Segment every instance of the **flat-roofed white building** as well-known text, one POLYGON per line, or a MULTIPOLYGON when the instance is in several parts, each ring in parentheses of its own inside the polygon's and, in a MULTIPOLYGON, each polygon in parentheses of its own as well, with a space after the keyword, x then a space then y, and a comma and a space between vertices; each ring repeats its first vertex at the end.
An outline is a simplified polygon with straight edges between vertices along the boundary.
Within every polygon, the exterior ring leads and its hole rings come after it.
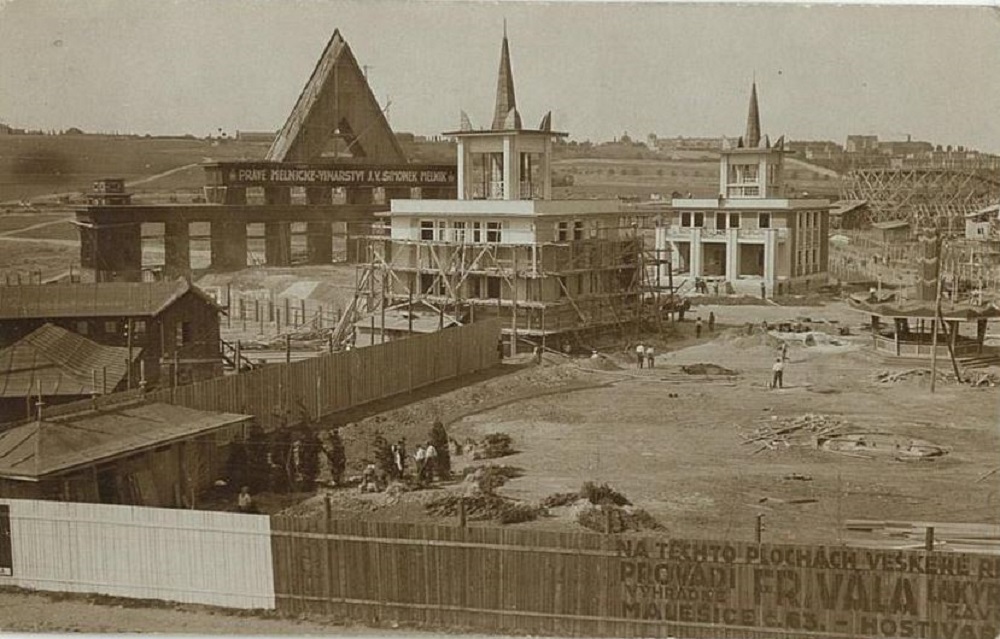
POLYGON ((783 157, 786 153, 783 136, 772 145, 767 136, 761 136, 755 83, 752 89, 746 134, 735 141, 725 140, 720 157, 719 196, 711 199, 673 198, 671 212, 665 214, 658 229, 657 246, 675 255, 675 267, 692 278, 724 280, 738 290, 754 290, 762 284, 768 296, 789 292, 828 282, 829 200, 787 197, 782 179, 783 157))

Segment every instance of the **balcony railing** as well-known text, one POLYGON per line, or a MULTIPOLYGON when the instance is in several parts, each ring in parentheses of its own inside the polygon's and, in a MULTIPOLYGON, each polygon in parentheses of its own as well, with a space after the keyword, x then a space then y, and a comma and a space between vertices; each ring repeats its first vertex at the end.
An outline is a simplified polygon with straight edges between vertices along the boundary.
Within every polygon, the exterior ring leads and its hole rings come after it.
POLYGON ((541 199, 542 195, 541 190, 541 185, 531 182, 520 182, 519 196, 521 200, 541 199))

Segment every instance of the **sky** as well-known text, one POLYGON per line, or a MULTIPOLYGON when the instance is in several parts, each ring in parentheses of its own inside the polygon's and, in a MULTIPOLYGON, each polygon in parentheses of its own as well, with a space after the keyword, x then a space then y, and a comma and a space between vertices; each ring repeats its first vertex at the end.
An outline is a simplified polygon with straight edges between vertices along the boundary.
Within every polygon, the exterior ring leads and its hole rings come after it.
POLYGON ((525 126, 535 126, 550 109, 555 129, 569 132, 572 139, 608 140, 627 132, 632 138, 738 135, 744 130, 751 82, 757 81, 763 131, 773 138, 832 140, 844 144, 847 134, 876 134, 882 139, 920 139, 1000 153, 1000 9, 972 6, 837 6, 565 2, 539 3, 421 0, 0 0, 0 122, 24 128, 171 134, 277 130, 282 126, 334 29, 339 29, 368 73, 375 96, 388 109, 392 129, 430 135, 457 128, 462 109, 477 127, 491 121, 504 19, 509 35, 518 106, 525 126))

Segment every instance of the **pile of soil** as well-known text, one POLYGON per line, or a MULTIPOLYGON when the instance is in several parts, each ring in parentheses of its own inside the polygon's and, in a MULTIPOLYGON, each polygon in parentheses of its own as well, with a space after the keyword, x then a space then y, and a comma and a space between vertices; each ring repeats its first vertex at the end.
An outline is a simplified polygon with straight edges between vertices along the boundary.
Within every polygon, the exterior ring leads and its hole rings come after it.
POLYGON ((577 506, 578 510, 576 520, 581 525, 591 530, 604 533, 640 532, 645 531, 659 531, 666 530, 664 526, 644 510, 630 506, 618 506, 607 504, 598 506, 582 500, 577 506))
POLYGON ((730 376, 736 376, 738 372, 712 363, 698 363, 694 364, 681 366, 681 370, 685 373, 691 375, 707 375, 730 376))
POLYGON ((755 326, 751 335, 747 335, 746 328, 740 328, 728 329, 720 334, 719 339, 726 342, 727 346, 743 349, 762 347, 773 349, 779 348, 784 341, 768 333, 762 332, 759 327, 755 326))

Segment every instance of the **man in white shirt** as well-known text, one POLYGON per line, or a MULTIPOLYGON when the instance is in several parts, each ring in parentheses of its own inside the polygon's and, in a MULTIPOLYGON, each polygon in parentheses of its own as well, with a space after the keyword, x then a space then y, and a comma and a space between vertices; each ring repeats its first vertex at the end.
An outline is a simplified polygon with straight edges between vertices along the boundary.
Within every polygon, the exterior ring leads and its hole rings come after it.
POLYGON ((637 357, 637 367, 642 370, 645 358, 645 350, 644 345, 638 344, 635 350, 637 357))
POLYGON ((773 388, 783 388, 783 377, 784 363, 781 357, 778 357, 772 367, 773 376, 771 386, 773 388))
POLYGON ((432 482, 437 472, 436 466, 437 462, 437 453, 436 449, 431 442, 428 442, 425 450, 425 460, 424 465, 426 478, 432 482))

